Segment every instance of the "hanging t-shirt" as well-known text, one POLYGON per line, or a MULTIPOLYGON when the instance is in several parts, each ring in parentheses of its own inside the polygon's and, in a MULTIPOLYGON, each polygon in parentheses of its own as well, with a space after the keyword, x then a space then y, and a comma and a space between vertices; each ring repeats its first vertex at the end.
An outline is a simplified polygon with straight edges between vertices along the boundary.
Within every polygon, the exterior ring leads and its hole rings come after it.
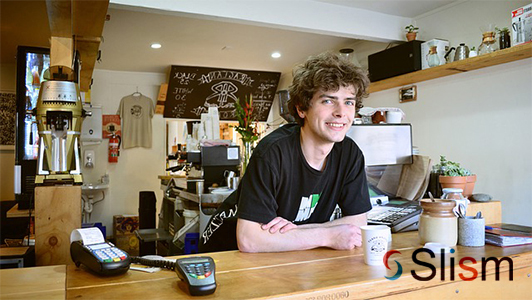
POLYGON ((152 99, 142 95, 137 96, 132 94, 122 98, 117 113, 121 116, 122 146, 124 149, 138 147, 151 148, 152 144, 152 126, 151 121, 154 114, 154 107, 152 99))

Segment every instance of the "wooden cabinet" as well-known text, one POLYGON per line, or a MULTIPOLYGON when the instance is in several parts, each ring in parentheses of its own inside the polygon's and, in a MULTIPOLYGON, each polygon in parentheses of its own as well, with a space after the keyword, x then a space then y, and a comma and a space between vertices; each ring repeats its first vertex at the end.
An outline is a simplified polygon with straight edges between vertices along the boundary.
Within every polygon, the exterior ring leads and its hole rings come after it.
POLYGON ((433 79, 483 68, 528 58, 532 57, 532 43, 528 43, 497 51, 492 53, 466 59, 439 66, 410 73, 374 82, 371 83, 368 92, 372 93, 388 89, 433 79))

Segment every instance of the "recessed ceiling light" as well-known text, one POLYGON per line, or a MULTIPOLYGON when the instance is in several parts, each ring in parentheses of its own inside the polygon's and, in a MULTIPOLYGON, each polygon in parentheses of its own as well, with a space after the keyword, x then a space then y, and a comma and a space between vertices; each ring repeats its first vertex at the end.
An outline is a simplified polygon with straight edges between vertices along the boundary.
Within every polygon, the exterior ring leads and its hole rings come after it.
POLYGON ((151 48, 156 49, 158 49, 162 47, 161 44, 157 43, 153 43, 152 45, 151 43, 151 48))
POLYGON ((272 58, 277 58, 281 57, 281 53, 277 52, 273 52, 271 55, 272 58))

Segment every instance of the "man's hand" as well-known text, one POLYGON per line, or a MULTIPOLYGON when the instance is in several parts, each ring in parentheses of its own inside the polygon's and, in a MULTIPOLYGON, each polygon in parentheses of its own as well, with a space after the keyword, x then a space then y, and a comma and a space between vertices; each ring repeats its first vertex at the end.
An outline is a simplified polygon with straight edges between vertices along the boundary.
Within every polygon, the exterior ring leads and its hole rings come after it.
POLYGON ((349 224, 342 224, 334 226, 328 228, 334 232, 330 235, 329 247, 338 250, 348 250, 353 249, 356 247, 362 247, 362 240, 361 231, 360 227, 355 225, 349 224))
POLYGON ((292 229, 298 228, 296 227, 298 226, 289 221, 281 217, 277 217, 273 219, 273 220, 266 224, 262 224, 261 227, 263 230, 267 230, 272 234, 277 232, 282 233, 284 233, 292 229))

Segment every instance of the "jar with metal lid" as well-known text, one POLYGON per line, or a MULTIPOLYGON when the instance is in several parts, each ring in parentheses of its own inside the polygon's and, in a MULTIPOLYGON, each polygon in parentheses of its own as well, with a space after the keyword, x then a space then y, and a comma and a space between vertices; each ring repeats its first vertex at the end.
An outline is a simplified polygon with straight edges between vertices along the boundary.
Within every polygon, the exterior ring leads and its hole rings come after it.
POLYGON ((463 194, 463 189, 457 188, 445 188, 443 189, 442 190, 442 194, 443 192, 441 199, 454 200, 460 200, 464 199, 463 194))
POLYGON ((423 210, 420 216, 418 231, 421 245, 430 242, 441 243, 450 246, 456 246, 458 236, 457 233, 457 226, 458 228, 457 218, 452 210, 456 205, 455 200, 450 200, 436 199, 436 201, 432 201, 429 199, 421 199, 420 204, 423 210))

